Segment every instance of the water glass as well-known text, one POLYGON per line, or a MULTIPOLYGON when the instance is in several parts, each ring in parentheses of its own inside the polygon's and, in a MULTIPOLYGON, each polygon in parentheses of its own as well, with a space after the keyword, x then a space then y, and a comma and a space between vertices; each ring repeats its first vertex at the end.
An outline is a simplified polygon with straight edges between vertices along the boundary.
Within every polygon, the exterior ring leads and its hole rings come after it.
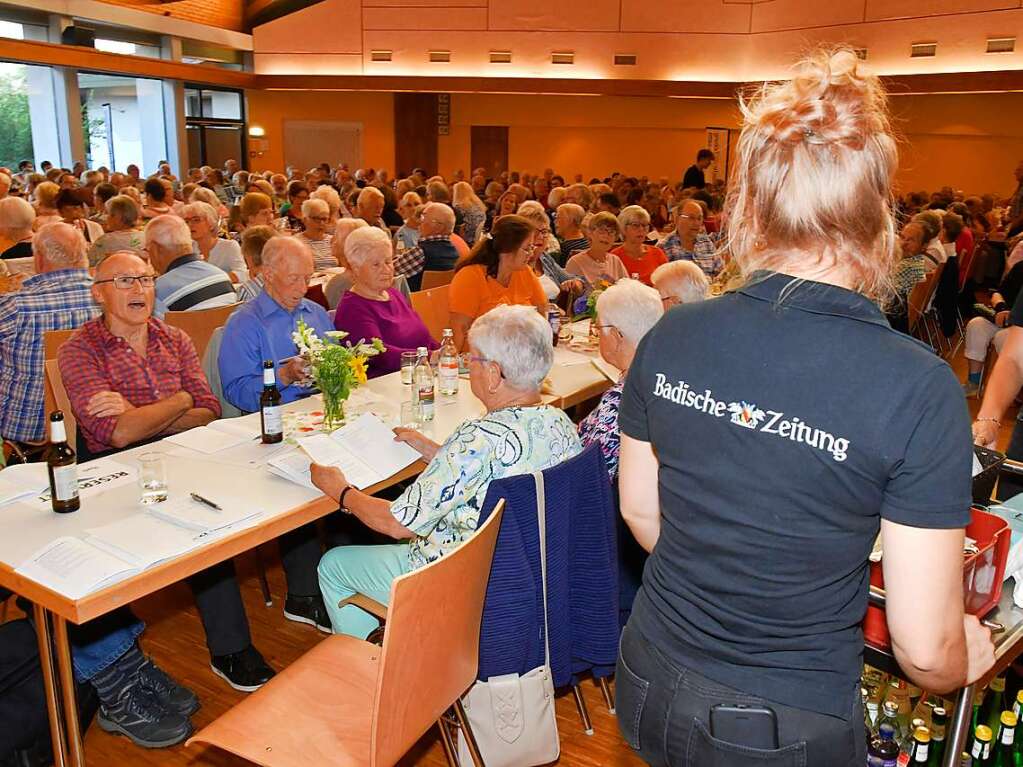
POLYGON ((420 407, 418 402, 410 401, 403 401, 401 405, 399 424, 401 428, 410 429, 418 429, 420 426, 420 407))
POLYGON ((139 456, 139 484, 141 496, 140 500, 143 505, 150 505, 164 502, 168 496, 168 490, 164 457, 161 453, 147 452, 139 456))
POLYGON ((400 365, 401 380, 403 384, 411 385, 413 381, 413 371, 418 358, 417 352, 411 351, 401 352, 400 365))

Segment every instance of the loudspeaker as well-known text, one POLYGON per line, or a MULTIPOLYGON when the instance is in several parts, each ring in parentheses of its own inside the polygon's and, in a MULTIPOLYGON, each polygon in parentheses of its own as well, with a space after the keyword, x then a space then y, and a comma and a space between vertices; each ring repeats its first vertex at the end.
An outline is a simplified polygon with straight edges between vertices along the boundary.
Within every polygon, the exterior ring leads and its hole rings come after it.
POLYGON ((71 25, 63 30, 61 36, 61 43, 67 45, 72 45, 90 47, 95 48, 95 31, 89 28, 71 25))

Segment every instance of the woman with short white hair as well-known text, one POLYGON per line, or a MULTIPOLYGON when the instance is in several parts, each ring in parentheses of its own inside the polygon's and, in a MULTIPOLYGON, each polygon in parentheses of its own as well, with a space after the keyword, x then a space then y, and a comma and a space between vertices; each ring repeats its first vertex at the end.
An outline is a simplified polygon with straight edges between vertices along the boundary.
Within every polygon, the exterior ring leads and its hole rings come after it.
POLYGON ((32 254, 33 225, 36 218, 36 213, 32 205, 22 198, 14 197, 7 197, 0 200, 0 238, 10 244, 0 255, 0 259, 30 258, 32 254))
POLYGON ((598 331, 600 356, 608 363, 621 371, 618 381, 604 393, 596 407, 579 423, 579 433, 584 445, 600 444, 612 483, 617 482, 620 438, 618 415, 626 374, 641 340, 663 315, 664 309, 656 290, 627 277, 600 293, 596 303, 596 315, 592 320, 598 331))
POLYGON ((207 202, 192 202, 182 207, 181 216, 187 225, 200 257, 226 272, 233 283, 244 283, 248 278, 248 271, 238 242, 219 237, 219 217, 216 210, 207 202))
POLYGON ((369 359, 367 375, 373 377, 397 371, 400 367, 401 354, 424 346, 431 350, 439 346, 405 297, 394 285, 393 253, 390 238, 380 228, 367 226, 351 232, 345 244, 345 254, 352 281, 351 287, 340 297, 335 316, 335 328, 348 333, 352 340, 380 338, 386 347, 385 351, 369 359))
POLYGON ((310 199, 320 199, 327 203, 329 208, 330 221, 327 227, 329 233, 333 234, 336 223, 340 218, 350 217, 350 212, 343 204, 337 190, 328 184, 320 184, 310 195, 310 199))
POLYGON ((338 261, 332 253, 331 243, 333 238, 327 231, 331 221, 329 204, 325 200, 317 198, 310 198, 303 202, 301 207, 302 217, 305 224, 305 229, 294 236, 309 246, 314 256, 314 269, 320 271, 339 266, 338 261))
POLYGON ((649 285, 652 272, 660 265, 668 261, 667 255, 661 248, 646 243, 651 221, 649 211, 638 205, 629 205, 618 214, 619 227, 623 237, 623 244, 609 251, 620 259, 630 275, 649 285))
POLYGON ((680 304, 692 303, 706 299, 709 287, 709 281, 705 273, 694 261, 675 261, 660 265, 651 275, 652 286, 659 292, 665 310, 680 304))
POLYGON ((338 468, 312 465, 311 478, 320 489, 371 528, 404 543, 365 547, 341 546, 326 553, 318 566, 320 585, 335 632, 365 638, 379 624, 373 616, 353 606, 337 607, 340 601, 360 592, 387 604, 393 579, 454 551, 474 533, 490 482, 496 479, 546 470, 578 454, 582 448, 574 426, 562 410, 542 403, 540 387, 553 362, 552 338, 549 323, 530 307, 501 305, 480 316, 469 331, 469 386, 487 410, 485 415, 463 422, 441 446, 415 430, 397 429, 397 437, 417 450, 429 464, 424 471, 393 503, 352 488, 338 468))

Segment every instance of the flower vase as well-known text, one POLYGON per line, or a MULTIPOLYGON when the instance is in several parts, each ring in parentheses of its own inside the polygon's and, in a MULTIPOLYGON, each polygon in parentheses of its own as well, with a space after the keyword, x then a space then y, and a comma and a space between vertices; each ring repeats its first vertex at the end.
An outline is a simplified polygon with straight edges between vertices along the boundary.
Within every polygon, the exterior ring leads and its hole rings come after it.
POLYGON ((323 392, 324 427, 326 431, 330 432, 338 428, 344 424, 345 418, 344 406, 345 404, 345 398, 323 392))

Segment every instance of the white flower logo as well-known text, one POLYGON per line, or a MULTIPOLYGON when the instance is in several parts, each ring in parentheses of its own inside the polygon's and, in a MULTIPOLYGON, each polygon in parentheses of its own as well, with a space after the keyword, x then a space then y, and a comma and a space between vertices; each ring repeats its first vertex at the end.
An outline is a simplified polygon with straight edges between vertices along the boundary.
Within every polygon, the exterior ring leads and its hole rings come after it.
POLYGON ((728 410, 731 414, 731 423, 749 429, 756 430, 759 425, 766 417, 766 413, 754 404, 743 401, 740 403, 733 402, 728 404, 728 410))

